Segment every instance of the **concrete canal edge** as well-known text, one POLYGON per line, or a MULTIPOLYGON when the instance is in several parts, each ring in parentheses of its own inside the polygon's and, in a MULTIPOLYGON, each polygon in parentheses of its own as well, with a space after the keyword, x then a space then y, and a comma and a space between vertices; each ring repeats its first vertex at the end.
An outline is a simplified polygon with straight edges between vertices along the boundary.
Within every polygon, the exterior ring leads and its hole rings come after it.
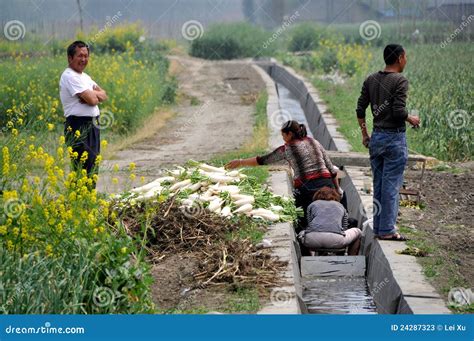
MULTIPOLYGON (((413 256, 397 254, 406 247, 406 243, 374 240, 371 221, 372 196, 360 190, 371 181, 370 168, 350 163, 352 155, 349 143, 337 130, 338 125, 312 85, 290 68, 280 65, 274 60, 256 62, 255 69, 261 76, 266 85, 268 95, 267 112, 270 132, 269 141, 269 148, 275 148, 282 143, 279 128, 275 124, 275 112, 280 110, 278 95, 274 82, 280 83, 291 91, 298 99, 307 119, 310 130, 327 150, 340 152, 341 158, 350 161, 345 164, 346 177, 342 179, 341 185, 347 195, 350 216, 359 220, 360 226, 364 225, 361 253, 366 259, 366 276, 368 285, 376 303, 378 313, 385 314, 451 314, 444 301, 425 277, 421 266, 413 256)), ((299 263, 301 255, 292 224, 285 223, 271 225, 265 237, 273 241, 272 253, 284 261, 288 261, 288 265, 283 275, 286 285, 273 289, 270 302, 258 313, 265 314, 295 314, 308 312, 302 300, 301 273, 299 263)), ((292 186, 288 175, 284 170, 271 173, 270 184, 276 194, 291 195, 292 186)))
MULTIPOLYGON (((301 278, 298 261, 298 257, 294 245, 296 238, 292 223, 278 223, 270 226, 264 238, 272 241, 272 255, 287 263, 286 269, 282 272, 282 280, 283 284, 279 287, 273 288, 270 295, 270 302, 261 309, 257 314, 300 314, 305 311, 301 300, 302 294, 301 278)), ((277 148, 281 143, 281 133, 271 125, 271 114, 279 110, 280 108, 278 96, 274 82, 266 72, 256 65, 253 65, 255 71, 259 73, 266 86, 266 90, 268 95, 267 108, 267 113, 269 120, 269 148, 277 148)), ((274 193, 283 196, 292 196, 291 184, 287 172, 283 171, 272 171, 270 177, 270 185, 274 193)))

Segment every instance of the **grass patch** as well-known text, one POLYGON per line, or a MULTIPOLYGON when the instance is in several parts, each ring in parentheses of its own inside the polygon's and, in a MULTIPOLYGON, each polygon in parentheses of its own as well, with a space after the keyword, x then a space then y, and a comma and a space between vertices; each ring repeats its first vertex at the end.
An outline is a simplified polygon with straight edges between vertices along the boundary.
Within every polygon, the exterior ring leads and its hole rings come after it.
MULTIPOLYGON (((355 86, 355 84, 362 84, 363 80, 362 78, 342 85, 338 85, 315 77, 312 77, 312 82, 319 91, 320 95, 327 105, 330 112, 336 119, 339 126, 338 130, 348 141, 351 146, 353 151, 360 152, 368 154, 368 149, 362 145, 362 135, 358 125, 355 111, 357 99, 360 93, 360 89, 355 86)), ((371 119, 367 119, 367 123, 368 131, 371 131, 373 126, 371 119)))
MULTIPOLYGON (((436 285, 440 290, 442 294, 446 297, 451 289, 457 287, 463 287, 468 288, 472 286, 459 274, 459 269, 456 263, 456 257, 452 254, 446 251, 436 243, 431 236, 427 233, 411 229, 405 226, 400 226, 400 232, 408 237, 407 245, 411 247, 416 247, 429 254, 425 257, 416 257, 422 267, 424 275, 432 282, 436 284, 442 283, 442 286, 436 285)), ((458 307, 448 306, 454 313, 465 313, 472 312, 472 305, 470 306, 458 307)))
POLYGON ((465 172, 468 170, 454 166, 452 166, 447 163, 441 163, 432 168, 433 171, 440 172, 447 172, 453 174, 460 174, 465 172))
POLYGON ((275 49, 275 44, 267 44, 269 37, 270 39, 271 32, 266 31, 259 27, 246 23, 233 23, 229 24, 219 24, 213 25, 207 29, 205 33, 200 38, 193 40, 190 49, 190 55, 196 57, 214 60, 264 56, 272 55, 275 49))
POLYGON ((238 313, 240 312, 253 313, 257 312, 260 308, 259 295, 257 290, 253 288, 237 287, 231 295, 226 303, 226 307, 223 311, 227 313, 238 313))

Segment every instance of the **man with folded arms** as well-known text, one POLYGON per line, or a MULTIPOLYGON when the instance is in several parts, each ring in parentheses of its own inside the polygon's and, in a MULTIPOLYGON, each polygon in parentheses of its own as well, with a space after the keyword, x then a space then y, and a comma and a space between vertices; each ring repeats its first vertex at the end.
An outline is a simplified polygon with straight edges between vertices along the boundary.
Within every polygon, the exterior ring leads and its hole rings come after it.
MULTIPOLYGON (((88 176, 94 178, 93 175, 98 173, 98 167, 96 164, 96 159, 100 152, 100 133, 98 117, 100 113, 98 104, 106 100, 107 96, 106 92, 91 79, 84 71, 88 63, 90 50, 87 44, 81 41, 74 41, 67 49, 68 61, 69 65, 61 75, 60 84, 60 96, 63 107, 66 120, 65 125, 65 135, 67 144, 73 148, 73 155, 77 151, 77 156, 72 156, 72 166, 74 170, 86 169, 88 176)), ((95 179, 93 187, 95 188, 95 179)))

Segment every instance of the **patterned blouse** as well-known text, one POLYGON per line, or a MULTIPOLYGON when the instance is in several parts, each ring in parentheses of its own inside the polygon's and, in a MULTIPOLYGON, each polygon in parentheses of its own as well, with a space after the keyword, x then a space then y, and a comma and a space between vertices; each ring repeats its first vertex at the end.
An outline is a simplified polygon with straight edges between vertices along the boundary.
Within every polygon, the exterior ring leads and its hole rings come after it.
POLYGON ((282 161, 287 161, 294 172, 294 187, 300 187, 304 182, 318 178, 334 178, 337 174, 337 170, 332 163, 322 145, 316 140, 310 137, 306 137, 301 139, 296 139, 284 144, 268 154, 256 157, 259 165, 264 165, 273 164, 282 161))

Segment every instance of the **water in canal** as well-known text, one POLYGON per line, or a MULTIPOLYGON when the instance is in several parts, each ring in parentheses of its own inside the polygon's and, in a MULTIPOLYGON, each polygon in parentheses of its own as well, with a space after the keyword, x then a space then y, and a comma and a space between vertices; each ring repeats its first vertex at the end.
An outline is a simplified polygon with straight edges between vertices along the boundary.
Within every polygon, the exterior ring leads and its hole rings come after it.
MULTIPOLYGON (((309 313, 314 314, 376 314, 376 305, 370 293, 366 280, 364 276, 343 276, 315 277, 307 276, 302 278, 303 286, 303 300, 307 307, 309 313)), ((277 82, 280 108, 290 113, 292 119, 304 124, 309 128, 305 114, 297 98, 285 87, 281 84, 277 82)), ((308 129, 308 135, 312 137, 311 129, 308 129)))
POLYGON ((365 277, 341 277, 325 277, 307 278, 303 279, 303 300, 307 307, 309 313, 314 314, 376 314, 376 307, 367 285, 365 277))

